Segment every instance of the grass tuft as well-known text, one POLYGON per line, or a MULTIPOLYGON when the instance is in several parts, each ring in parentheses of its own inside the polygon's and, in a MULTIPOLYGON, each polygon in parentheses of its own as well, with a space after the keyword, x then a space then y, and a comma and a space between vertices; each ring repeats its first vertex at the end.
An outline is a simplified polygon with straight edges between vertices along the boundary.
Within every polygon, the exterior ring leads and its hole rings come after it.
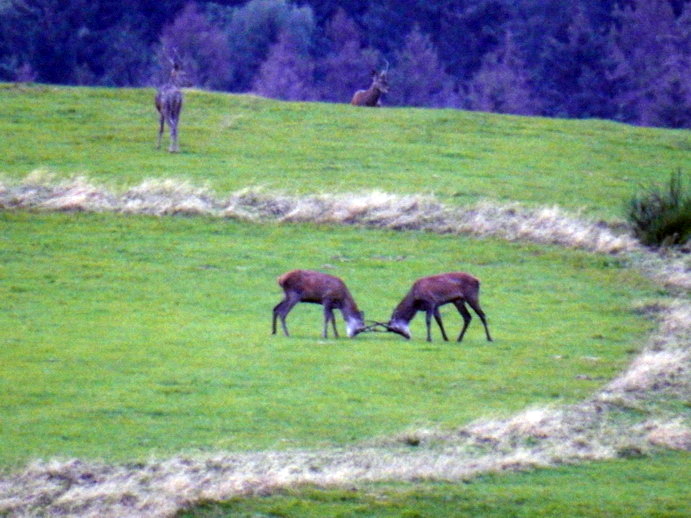
POLYGON ((193 186, 190 182, 170 179, 149 179, 136 186, 126 190, 119 200, 116 211, 128 214, 144 214, 160 216, 181 214, 186 215, 210 215, 215 211, 216 203, 208 187, 201 187, 193 186))
POLYGON ((671 176, 667 186, 651 186, 643 193, 630 200, 627 213, 628 219, 632 226, 636 237, 645 245, 658 247, 662 246, 683 245, 691 241, 691 188, 684 184, 681 171, 671 176))

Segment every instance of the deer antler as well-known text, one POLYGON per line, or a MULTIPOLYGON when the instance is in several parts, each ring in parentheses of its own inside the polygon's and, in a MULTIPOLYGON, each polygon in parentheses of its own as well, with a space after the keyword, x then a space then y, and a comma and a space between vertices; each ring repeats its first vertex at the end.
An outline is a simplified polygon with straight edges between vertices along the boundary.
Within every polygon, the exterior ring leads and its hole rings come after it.
POLYGON ((390 328, 387 324, 380 322, 371 320, 367 321, 372 323, 366 327, 363 331, 364 332, 382 332, 377 330, 378 327, 384 327, 387 332, 392 330, 390 328))

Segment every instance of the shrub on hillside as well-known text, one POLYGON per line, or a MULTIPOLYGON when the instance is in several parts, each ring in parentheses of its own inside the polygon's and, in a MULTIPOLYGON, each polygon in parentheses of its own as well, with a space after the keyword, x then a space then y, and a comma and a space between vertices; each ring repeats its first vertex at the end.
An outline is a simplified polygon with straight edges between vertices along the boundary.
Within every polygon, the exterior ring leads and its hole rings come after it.
POLYGON ((628 219, 632 226, 636 236, 643 244, 651 246, 665 246, 685 244, 691 240, 691 189, 683 183, 681 171, 672 175, 667 185, 649 187, 645 192, 632 198, 628 205, 628 219))

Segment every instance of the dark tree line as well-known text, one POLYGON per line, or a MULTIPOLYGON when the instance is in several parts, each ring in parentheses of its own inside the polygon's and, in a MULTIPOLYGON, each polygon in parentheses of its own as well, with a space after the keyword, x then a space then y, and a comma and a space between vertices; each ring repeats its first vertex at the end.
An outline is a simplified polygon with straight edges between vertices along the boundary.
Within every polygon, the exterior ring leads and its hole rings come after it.
POLYGON ((448 107, 508 113, 580 118, 600 117, 638 124, 691 128, 691 0, 437 0, 353 0, 349 2, 269 0, 0 0, 0 80, 90 85, 137 86, 157 84, 166 76, 172 59, 180 62, 190 81, 198 87, 235 92, 251 92, 280 99, 348 102, 356 89, 367 87, 372 69, 390 65, 389 81, 392 88, 383 101, 389 105, 448 107))

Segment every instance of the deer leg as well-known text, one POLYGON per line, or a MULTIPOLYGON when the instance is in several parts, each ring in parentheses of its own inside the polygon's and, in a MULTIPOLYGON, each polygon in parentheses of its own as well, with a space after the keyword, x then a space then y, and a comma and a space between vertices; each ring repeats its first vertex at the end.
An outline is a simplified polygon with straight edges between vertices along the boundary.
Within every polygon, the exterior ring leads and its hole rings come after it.
POLYGON ((454 304, 458 310, 462 317, 464 322, 462 329, 456 342, 461 342, 468 327, 472 319, 472 317, 470 313, 466 307, 463 301, 457 301, 459 302, 454 302, 454 304))
POLYGON ((288 314, 299 301, 300 300, 293 297, 287 297, 283 300, 274 308, 273 313, 273 317, 272 334, 276 334, 276 320, 278 316, 281 321, 282 328, 285 336, 289 336, 289 334, 286 323, 286 318, 288 314))
POLYGON ((169 152, 173 153, 179 150, 178 146, 177 127, 177 120, 171 119, 169 120, 170 134, 170 143, 169 152))
POLYGON ((331 304, 325 301, 324 306, 324 321, 323 338, 328 338, 328 326, 331 321, 333 327, 334 335, 337 339, 339 337, 336 326, 334 313, 333 312, 333 308, 331 304))
POLYGON ((337 327, 334 315, 332 311, 331 317, 332 325, 335 337, 338 338, 339 338, 337 327))
POLYGON ((279 316, 279 313, 281 313, 285 302, 286 302, 286 299, 284 299, 276 305, 273 310, 272 327, 272 335, 275 335, 277 331, 277 320, 279 316))
POLYGON ((324 325, 323 329, 322 338, 326 339, 328 336, 328 329, 329 321, 334 316, 326 304, 324 307, 324 325))
POLYGON ((493 341, 490 335, 486 318, 485 314, 481 308, 477 300, 468 300, 468 303, 472 308, 481 320, 483 324, 486 334, 487 341, 491 342, 493 341))
POLYGON ((444 340, 445 341, 449 341, 446 333, 444 328, 440 313, 438 307, 436 307, 435 306, 433 315, 441 331, 442 336, 444 340))
POLYGON ((157 149, 160 149, 161 145, 162 136, 164 129, 164 115, 160 113, 160 122, 158 134, 157 145, 157 149))
POLYGON ((426 340, 429 342, 433 341, 432 340, 431 335, 431 323, 432 315, 434 310, 430 308, 429 307, 426 311, 426 317, 425 323, 426 321, 427 336, 426 340))

